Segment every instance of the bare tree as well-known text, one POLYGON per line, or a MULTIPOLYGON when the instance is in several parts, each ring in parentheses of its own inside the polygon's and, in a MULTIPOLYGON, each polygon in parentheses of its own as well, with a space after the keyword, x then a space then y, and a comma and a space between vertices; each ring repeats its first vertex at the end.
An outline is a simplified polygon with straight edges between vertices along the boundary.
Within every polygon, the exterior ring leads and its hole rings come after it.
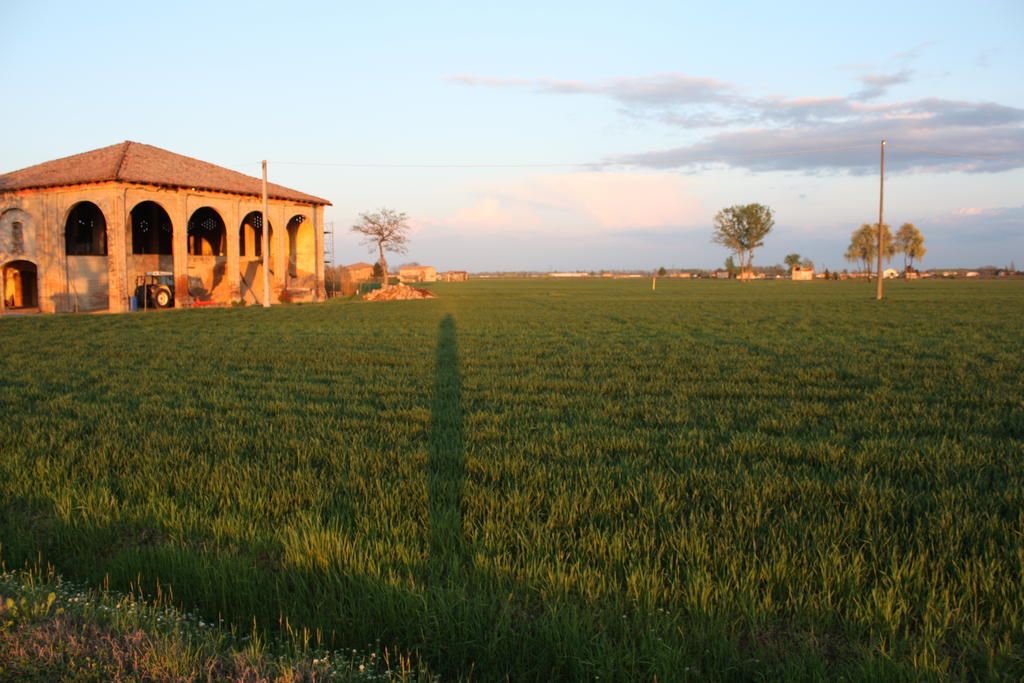
POLYGON ((401 254, 407 252, 408 233, 411 227, 406 223, 408 216, 403 212, 397 212, 387 208, 382 208, 376 212, 359 214, 360 222, 350 227, 352 231, 362 236, 361 244, 367 246, 370 252, 376 249, 379 254, 379 263, 383 274, 382 287, 388 287, 388 278, 387 263, 384 255, 385 251, 401 254))
POLYGON ((745 205, 737 205, 723 209, 715 215, 712 241, 726 247, 737 255, 741 272, 749 272, 754 249, 763 245, 763 240, 774 225, 773 213, 769 207, 756 203, 745 205))

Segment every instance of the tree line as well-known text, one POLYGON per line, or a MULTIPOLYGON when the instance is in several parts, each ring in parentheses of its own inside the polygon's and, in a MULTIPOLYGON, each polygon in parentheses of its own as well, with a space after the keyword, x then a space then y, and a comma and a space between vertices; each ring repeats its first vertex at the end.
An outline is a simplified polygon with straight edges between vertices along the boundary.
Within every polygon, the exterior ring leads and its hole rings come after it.
MULTIPOLYGON (((751 273, 754 250, 762 246, 765 238, 774 226, 774 215, 770 207, 757 203, 744 205, 736 205, 722 209, 714 218, 712 242, 725 246, 732 253, 725 263, 732 276, 734 270, 741 275, 751 273)), ((893 237, 887 224, 882 224, 882 257, 888 263, 896 253, 904 254, 904 270, 912 269, 914 260, 922 260, 927 251, 920 231, 911 223, 903 223, 893 237)), ((870 275, 878 254, 878 224, 866 223, 852 233, 851 242, 844 256, 850 262, 863 264, 864 270, 870 275)), ((785 263, 791 270, 799 265, 805 268, 813 268, 813 263, 808 259, 801 259, 799 254, 793 253, 786 256, 785 263)))
MULTIPOLYGON (((889 225, 883 223, 881 238, 883 259, 887 264, 898 253, 904 254, 904 270, 912 269, 914 260, 920 261, 927 252, 923 237, 918 229, 911 223, 903 223, 893 238, 889 225)), ((864 269, 869 275, 873 272, 872 267, 877 261, 879 239, 878 238, 878 223, 870 224, 866 223, 852 233, 850 244, 844 256, 847 261, 863 264, 864 269)))

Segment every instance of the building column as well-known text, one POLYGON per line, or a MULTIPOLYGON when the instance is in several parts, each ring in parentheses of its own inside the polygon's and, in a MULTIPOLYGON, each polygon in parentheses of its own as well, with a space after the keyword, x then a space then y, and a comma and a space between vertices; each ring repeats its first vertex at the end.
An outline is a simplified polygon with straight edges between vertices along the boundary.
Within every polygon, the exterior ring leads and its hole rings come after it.
POLYGON ((226 211, 224 216, 226 235, 226 264, 229 287, 229 300, 233 303, 241 300, 241 279, 239 249, 240 251, 239 234, 241 219, 239 207, 239 201, 235 201, 231 208, 226 211))
POLYGON ((271 273, 272 300, 280 303, 286 284, 287 250, 287 222, 290 216, 286 214, 287 207, 270 205, 269 212, 272 217, 270 223, 275 226, 272 240, 270 265, 271 273))
POLYGON ((324 227, 323 215, 324 213, 324 207, 320 205, 314 205, 312 213, 313 221, 313 229, 315 246, 314 260, 315 258, 315 287, 313 295, 314 301, 322 301, 326 299, 325 278, 324 227))
POLYGON ((177 203, 177 207, 171 216, 172 226, 172 246, 175 292, 175 308, 182 308, 187 307, 189 300, 188 258, 187 254, 188 242, 188 227, 187 202, 179 196, 177 203))
POLYGON ((110 204, 112 208, 110 215, 105 215, 107 226, 108 299, 108 308, 110 312, 124 312, 128 310, 127 251, 127 228, 128 215, 126 207, 126 189, 116 188, 113 200, 110 204))
POLYGON ((34 238, 37 268, 37 285, 40 311, 46 313, 62 312, 67 303, 64 294, 64 285, 66 281, 64 265, 64 224, 60 222, 58 217, 60 213, 56 205, 56 197, 50 194, 41 206, 39 213, 29 213, 31 224, 25 228, 34 234, 34 238), (55 225, 59 225, 58 231, 51 228, 55 225))

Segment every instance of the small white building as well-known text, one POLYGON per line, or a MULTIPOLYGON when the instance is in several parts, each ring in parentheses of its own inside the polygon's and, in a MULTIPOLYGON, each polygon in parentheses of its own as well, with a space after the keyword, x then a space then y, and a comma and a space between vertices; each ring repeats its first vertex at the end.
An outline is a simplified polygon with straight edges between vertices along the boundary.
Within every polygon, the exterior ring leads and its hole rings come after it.
POLYGON ((810 281, 814 279, 815 275, 815 271, 813 267, 807 267, 807 268, 797 265, 792 268, 791 273, 791 279, 795 281, 810 281))

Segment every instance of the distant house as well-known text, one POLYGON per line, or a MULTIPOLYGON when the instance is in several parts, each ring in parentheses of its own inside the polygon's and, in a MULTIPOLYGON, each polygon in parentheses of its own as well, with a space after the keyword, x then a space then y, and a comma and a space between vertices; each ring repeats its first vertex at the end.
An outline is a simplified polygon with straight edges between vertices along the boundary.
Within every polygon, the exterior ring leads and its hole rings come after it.
POLYGON ((468 281, 468 271, 447 271, 438 276, 441 281, 449 282, 468 281))
POLYGON ((713 277, 716 279, 729 279, 730 275, 729 271, 725 270, 720 270, 713 273, 713 277))
POLYGON ((550 277, 563 278, 567 278, 588 277, 590 273, 584 272, 551 272, 547 275, 550 277))
POLYGON ((813 267, 804 267, 797 265, 792 268, 791 273, 791 279, 795 281, 812 281, 815 275, 815 271, 813 267))
POLYGON ((896 269, 892 268, 887 268, 883 270, 883 279, 894 279, 899 277, 899 273, 896 269))
POLYGON ((354 282, 363 282, 368 280, 372 277, 373 271, 373 265, 362 262, 358 262, 341 267, 341 276, 343 280, 350 280, 354 282))
POLYGON ((401 282, 435 282, 438 278, 436 269, 431 266, 420 266, 408 266, 400 268, 399 273, 399 278, 401 282))

